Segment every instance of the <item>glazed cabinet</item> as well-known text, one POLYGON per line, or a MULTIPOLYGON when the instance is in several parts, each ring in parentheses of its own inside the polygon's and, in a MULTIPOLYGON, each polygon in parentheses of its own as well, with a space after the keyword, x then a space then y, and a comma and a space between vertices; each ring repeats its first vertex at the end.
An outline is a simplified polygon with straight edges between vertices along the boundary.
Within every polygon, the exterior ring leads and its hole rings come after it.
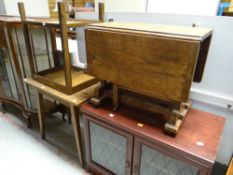
POLYGON ((16 17, 0 16, 0 47, 0 71, 1 85, 0 83, 1 93, 0 100, 3 104, 8 103, 12 104, 21 109, 26 119, 29 119, 29 116, 34 115, 36 112, 35 108, 36 108, 33 90, 23 83, 23 78, 27 77, 31 73, 29 73, 27 57, 25 46, 23 38, 23 35, 20 23, 20 19, 16 17))
MULTIPOLYGON (((23 82, 23 79, 31 76, 30 64, 29 63, 28 56, 25 44, 24 36, 21 23, 20 18, 16 17, 6 16, 0 16, 0 101, 3 104, 12 104, 19 108, 28 122, 29 127, 30 125, 30 116, 36 116, 37 112, 36 95, 36 90, 23 82)), ((35 66, 48 67, 49 63, 44 61, 45 54, 48 54, 45 51, 44 40, 42 39, 43 33, 35 32, 34 36, 40 44, 40 47, 36 47, 34 56, 40 57, 40 59, 36 62, 35 66)), ((54 103, 47 100, 46 102, 49 106, 47 111, 55 107, 54 103)))
POLYGON ((85 133, 89 133, 86 139, 86 144, 90 146, 87 151, 88 156, 87 157, 87 161, 89 162, 89 166, 94 172, 98 172, 98 174, 116 174, 120 175, 127 174, 131 174, 131 166, 130 166, 132 155, 133 136, 126 132, 118 130, 114 128, 102 125, 101 122, 88 118, 87 120, 85 116, 85 133))
POLYGON ((96 174, 139 175, 173 175, 177 174, 182 175, 207 175, 211 174, 219 142, 220 137, 224 123, 224 118, 192 109, 188 115, 179 133, 174 137, 165 135, 161 126, 164 121, 158 121, 157 125, 148 123, 147 118, 151 114, 146 114, 141 112, 126 108, 113 112, 111 107, 106 105, 102 108, 92 108, 89 104, 85 104, 80 108, 83 113, 84 125, 84 132, 87 163, 87 169, 96 174), (208 122, 212 122, 213 126, 207 126, 208 122), (206 132, 206 127, 210 131, 206 132), (142 118, 147 119, 142 121, 142 118), (206 120, 205 122, 201 121, 206 120))

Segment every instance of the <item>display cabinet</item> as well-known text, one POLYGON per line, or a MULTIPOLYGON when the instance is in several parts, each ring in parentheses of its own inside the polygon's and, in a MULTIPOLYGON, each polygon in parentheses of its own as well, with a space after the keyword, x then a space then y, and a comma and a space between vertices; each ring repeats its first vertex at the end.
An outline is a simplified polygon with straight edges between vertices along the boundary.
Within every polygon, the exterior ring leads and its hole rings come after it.
POLYGON ((1 44, 0 54, 1 60, 0 66, 1 86, 0 84, 1 91, 1 95, 0 100, 3 104, 8 103, 12 104, 16 106, 23 111, 24 116, 28 121, 28 126, 30 123, 29 116, 37 114, 36 113, 33 95, 33 90, 29 89, 27 85, 23 83, 23 78, 27 76, 27 72, 26 69, 28 66, 24 64, 26 61, 27 56, 24 50, 24 41, 22 37, 22 30, 20 22, 20 18, 7 16, 0 16, 0 32, 1 38, 0 36, 1 44))
MULTIPOLYGON (((1 80, 0 89, 0 94, 1 92, 0 100, 3 104, 8 103, 12 104, 16 106, 22 110, 23 114, 27 120, 30 127, 30 116, 37 116, 37 103, 36 105, 37 97, 37 93, 34 89, 23 82, 23 79, 31 76, 30 65, 28 59, 22 27, 21 22, 19 17, 5 16, 0 16, 0 53, 1 51, 0 58, 1 56, 0 73, 1 80)), ((46 111, 48 112, 61 111, 56 107, 60 106, 49 100, 45 100, 46 106, 46 111)), ((36 56, 41 57, 45 56, 44 46, 41 46, 39 51, 36 54, 36 56)), ((37 61, 37 66, 48 66, 48 63, 42 60, 37 61)), ((37 33, 34 35, 38 38, 41 38, 42 33, 37 33)), ((41 42, 44 40, 40 40, 41 42)))
POLYGON ((211 114, 194 109, 191 109, 186 118, 184 123, 175 138, 163 134, 163 129, 160 124, 166 122, 163 120, 151 121, 151 113, 144 113, 131 108, 122 107, 116 112, 112 111, 112 106, 107 104, 99 108, 95 108, 87 103, 81 106, 81 110, 84 121, 84 132, 86 153, 87 165, 89 171, 99 174, 113 174, 122 175, 126 174, 141 175, 172 175, 176 174, 183 175, 210 175, 214 164, 218 148, 225 119, 222 117, 211 114))
POLYGON ((191 103, 188 98, 192 81, 201 81, 210 42, 213 30, 209 28, 195 27, 141 23, 113 22, 107 23, 92 24, 88 25, 85 31, 86 37, 87 58, 89 74, 95 76, 101 80, 112 83, 112 89, 110 93, 106 92, 110 90, 105 86, 102 88, 105 92, 92 99, 92 103, 97 106, 101 104, 101 100, 104 96, 108 96, 112 97, 113 107, 115 110, 122 104, 130 105, 148 111, 162 114, 164 118, 167 118, 167 122, 164 127, 167 133, 176 134, 180 127, 183 120, 191 107, 191 103))
MULTIPOLYGON (((88 87, 98 82, 98 80, 94 77, 84 73, 84 70, 72 64, 70 57, 68 42, 68 31, 72 28, 82 27, 88 24, 93 23, 99 21, 83 20, 75 20, 67 19, 65 11, 64 3, 58 3, 59 19, 42 19, 34 20, 26 19, 23 3, 19 3, 19 7, 23 26, 25 39, 32 76, 34 79, 44 84, 62 92, 68 94, 73 94, 73 93, 88 87), (43 58, 36 56, 37 49, 44 45, 47 53, 43 58), (44 43, 38 42, 38 38, 35 38, 33 34, 37 32, 41 32, 44 39, 44 43), (39 59, 49 63, 47 67, 36 66, 39 59), (57 38, 61 38, 61 43, 62 49, 60 52, 57 48, 57 38)), ((99 17, 100 21, 103 21, 103 5, 104 4, 100 3, 100 13, 99 17)))

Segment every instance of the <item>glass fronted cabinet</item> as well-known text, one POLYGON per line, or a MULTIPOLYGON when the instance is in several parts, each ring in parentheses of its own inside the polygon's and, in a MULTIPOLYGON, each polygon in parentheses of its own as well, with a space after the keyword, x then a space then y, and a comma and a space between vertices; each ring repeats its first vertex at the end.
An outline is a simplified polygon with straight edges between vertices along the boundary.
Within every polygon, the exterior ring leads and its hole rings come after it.
POLYGON ((30 75, 30 71, 27 58, 27 55, 25 51, 25 47, 20 18, 14 17, 4 16, 0 16, 0 32, 1 37, 0 38, 1 42, 0 55, 0 72, 1 82, 0 86, 1 90, 1 95, 0 100, 2 104, 9 103, 14 105, 23 111, 23 116, 28 120, 28 126, 31 126, 30 120, 30 116, 36 115, 37 111, 36 110, 35 90, 27 86, 23 81, 23 79, 30 75))
POLYGON ((85 103, 80 109, 83 114, 84 126, 84 133, 87 163, 87 167, 89 171, 99 174, 134 175, 207 175, 211 174, 215 160, 221 134, 224 124, 224 118, 200 111, 192 109, 189 113, 179 133, 174 138, 165 134, 162 127, 164 121, 159 121, 156 123, 149 122, 151 118, 151 114, 141 112, 131 108, 122 107, 116 112, 112 110, 112 105, 106 105, 99 108, 95 108, 85 103))
MULTIPOLYGON (((27 52, 20 18, 18 17, 0 16, 0 94, 0 100, 2 104, 9 103, 14 105, 23 111, 23 116, 28 120, 28 126, 30 126, 30 116, 37 116, 37 105, 36 101, 37 93, 35 89, 27 85, 23 80, 23 79, 27 77, 31 77, 31 73, 30 64, 28 60, 28 56, 27 52)), ((40 43, 40 47, 36 47, 35 56, 41 57, 38 61, 35 66, 40 67, 47 67, 52 63, 44 61, 43 57, 47 56, 47 52, 46 48, 43 43, 45 42, 42 37, 43 33, 35 32, 33 37, 36 37, 37 43, 40 43)), ((53 101, 47 100, 46 101, 48 107, 47 111, 53 111, 56 109, 53 107, 57 106, 53 101)))

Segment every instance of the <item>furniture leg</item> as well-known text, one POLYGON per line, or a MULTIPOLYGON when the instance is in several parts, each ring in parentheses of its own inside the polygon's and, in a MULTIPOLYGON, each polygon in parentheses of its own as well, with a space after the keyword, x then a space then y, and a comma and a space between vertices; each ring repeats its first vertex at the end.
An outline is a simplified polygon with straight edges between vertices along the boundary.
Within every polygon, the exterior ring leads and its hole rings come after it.
POLYGON ((119 91, 119 86, 115 84, 113 84, 113 98, 112 96, 113 100, 113 110, 116 111, 119 106, 120 100, 120 91, 119 93, 120 89, 119 91))
POLYGON ((83 160, 83 153, 81 139, 81 132, 80 128, 79 115, 79 111, 78 107, 73 106, 75 105, 70 105, 70 109, 71 117, 72 124, 75 136, 76 145, 78 153, 80 164, 83 168, 84 167, 83 162, 84 158, 83 160))
POLYGON ((39 91, 38 94, 38 110, 39 122, 40 126, 41 138, 44 139, 45 139, 45 112, 44 103, 43 96, 39 91))
POLYGON ((31 128, 32 127, 31 118, 32 117, 29 117, 25 120, 27 120, 27 128, 31 128))
POLYGON ((1 105, 1 111, 4 113, 6 113, 7 109, 6 110, 6 106, 4 102, 2 102, 1 105))

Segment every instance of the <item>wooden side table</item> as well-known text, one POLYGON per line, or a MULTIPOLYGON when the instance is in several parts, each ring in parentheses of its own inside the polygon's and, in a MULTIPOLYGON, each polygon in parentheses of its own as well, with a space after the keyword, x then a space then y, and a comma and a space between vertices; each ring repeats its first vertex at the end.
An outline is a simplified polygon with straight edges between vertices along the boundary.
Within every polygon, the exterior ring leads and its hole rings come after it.
POLYGON ((78 92, 71 95, 68 95, 58 91, 38 82, 30 78, 24 79, 24 81, 38 90, 38 111, 40 128, 41 136, 44 140, 45 138, 45 111, 44 100, 44 96, 46 96, 58 101, 66 106, 70 108, 71 114, 71 118, 72 124, 74 131, 77 149, 81 166, 83 166, 83 153, 82 149, 81 136, 79 118, 79 109, 80 105, 94 95, 95 91, 95 90, 98 86, 98 84, 91 86, 90 87, 78 92))
POLYGON ((154 115, 144 113, 135 110, 122 107, 116 112, 112 111, 112 105, 104 105, 100 108, 93 108, 88 104, 84 104, 80 107, 83 114, 84 122, 85 145, 86 151, 87 165, 89 170, 98 174, 145 175, 154 174, 173 175, 171 174, 188 175, 210 175, 215 161, 218 148, 225 119, 221 117, 194 109, 190 110, 178 134, 174 137, 165 135, 162 126, 164 120, 159 120, 155 123, 150 122, 150 117, 153 117, 154 115))

